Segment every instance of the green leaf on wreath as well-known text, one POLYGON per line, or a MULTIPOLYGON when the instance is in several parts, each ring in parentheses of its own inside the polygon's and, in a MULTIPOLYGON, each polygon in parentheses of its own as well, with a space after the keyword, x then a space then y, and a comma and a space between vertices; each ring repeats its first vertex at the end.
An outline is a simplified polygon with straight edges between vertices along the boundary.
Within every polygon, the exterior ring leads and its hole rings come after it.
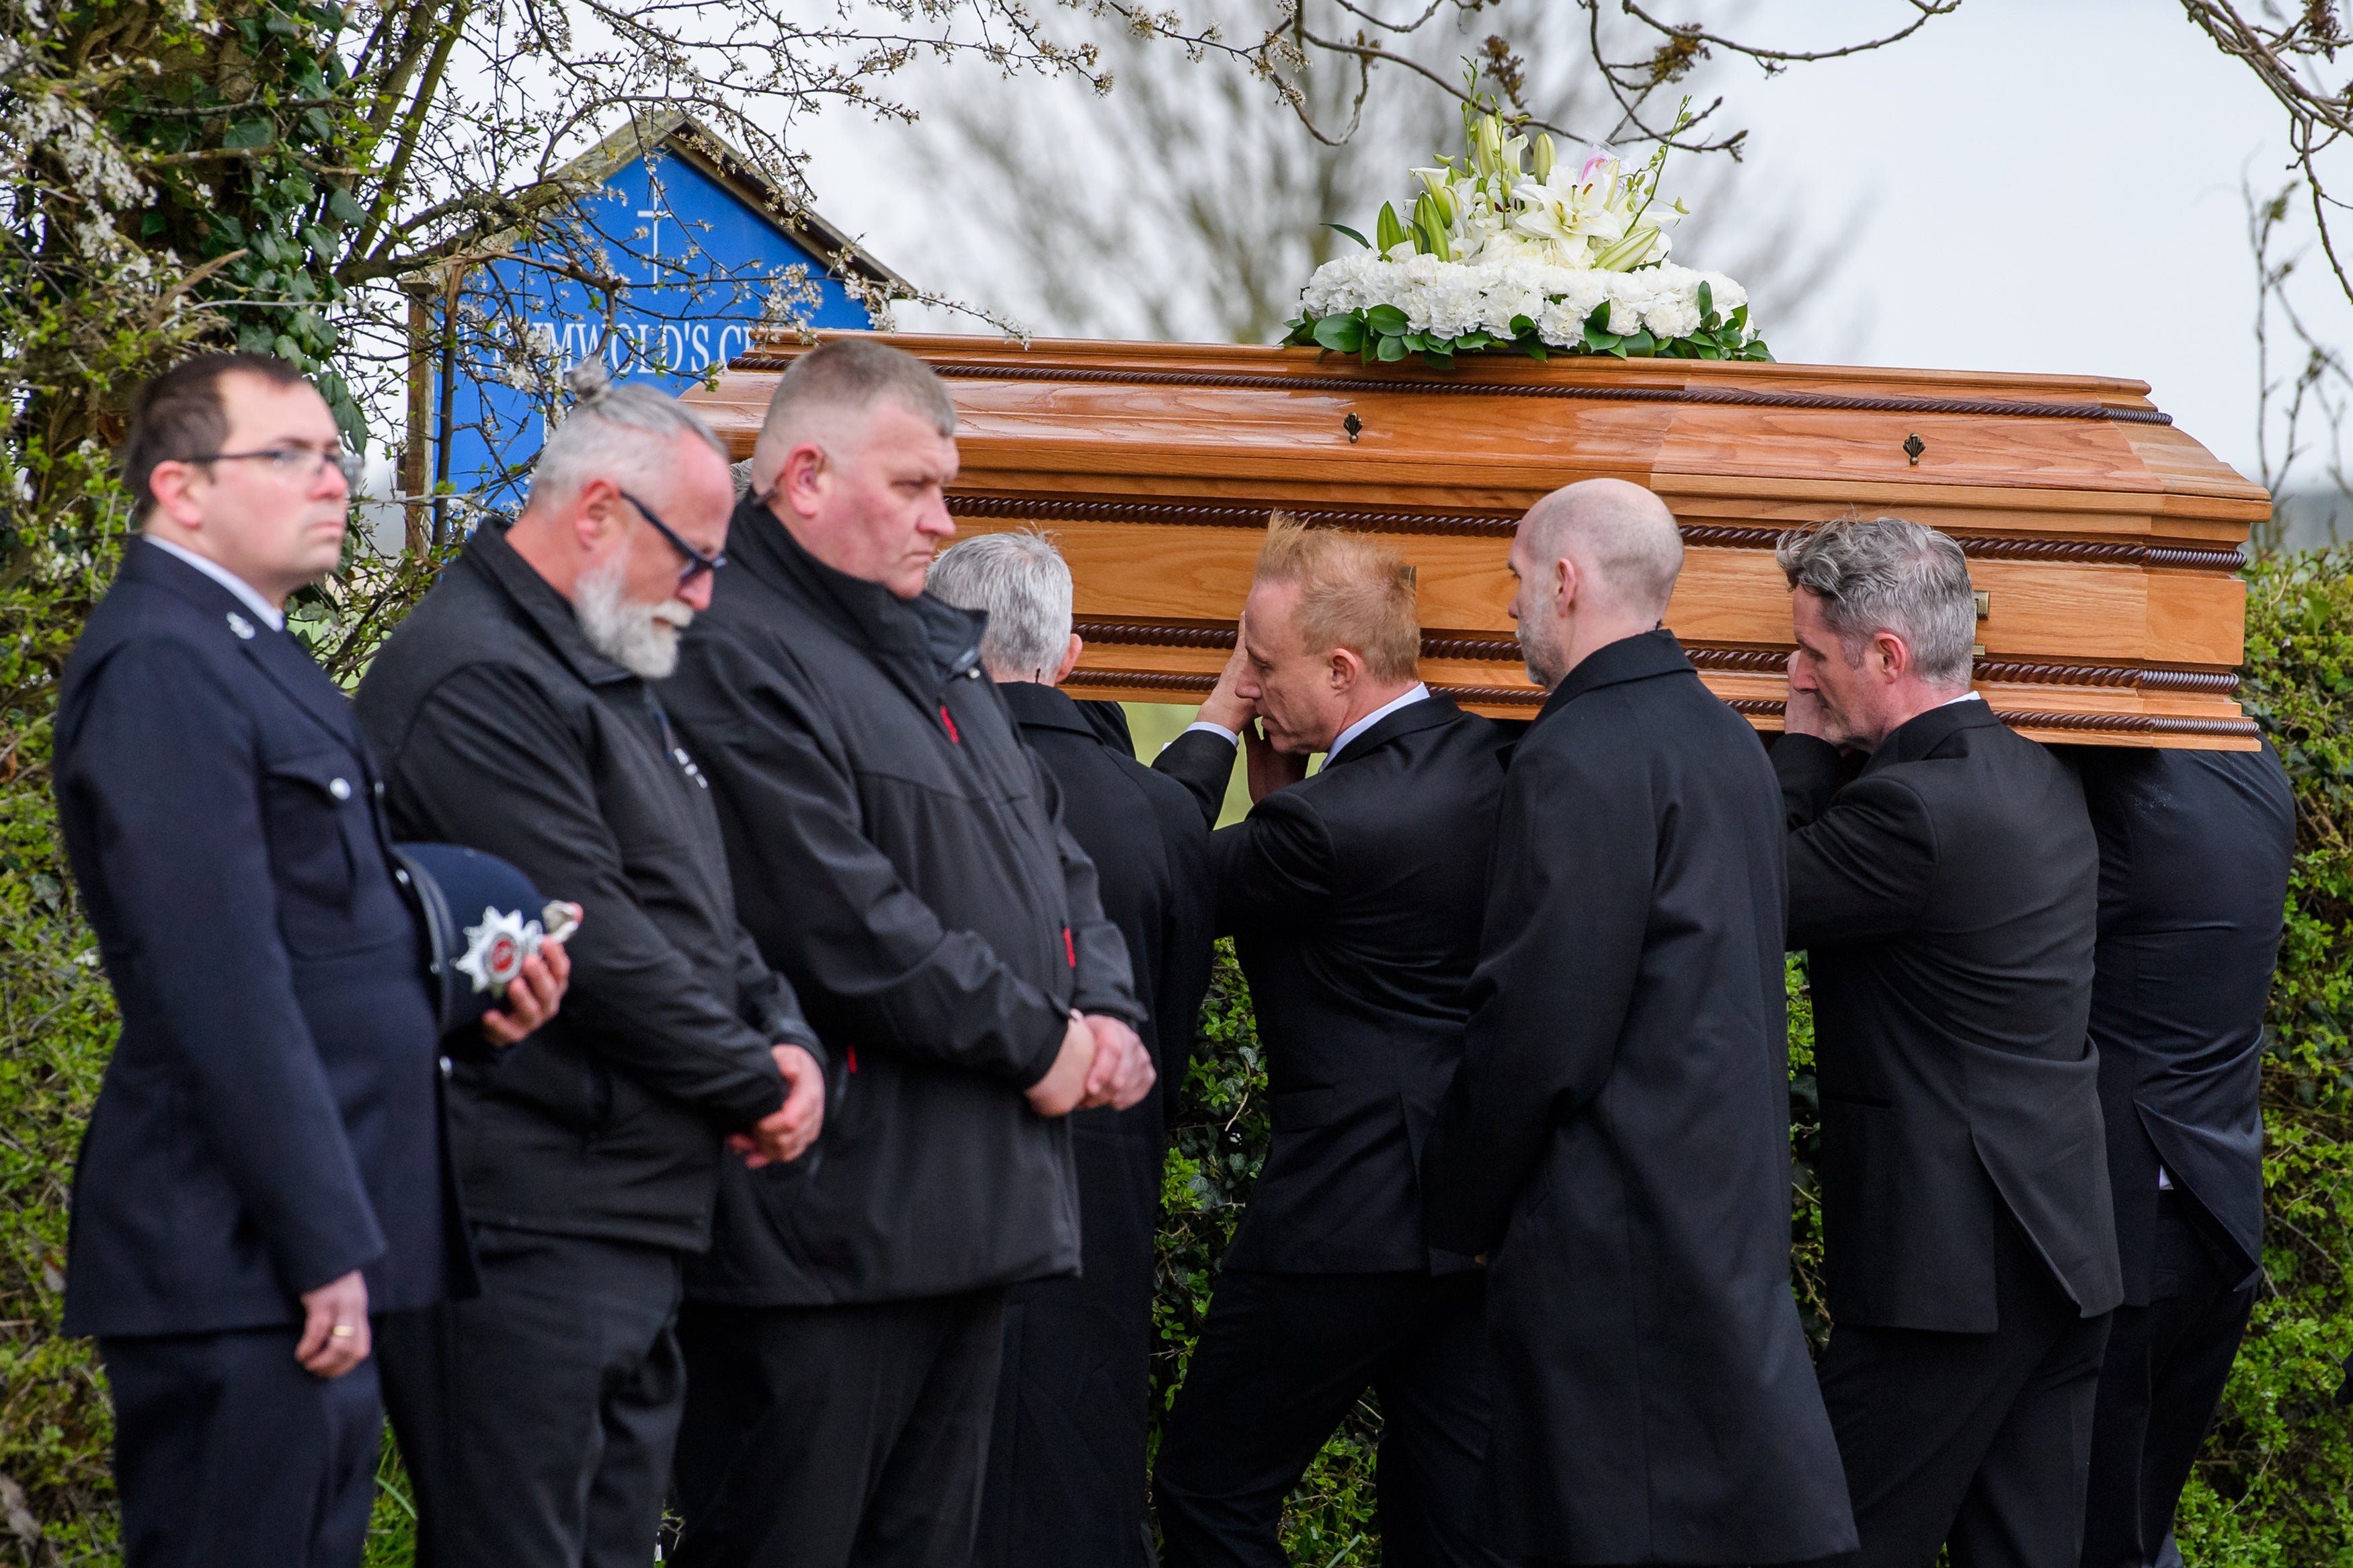
POLYGON ((1698 286, 1696 292, 1696 300, 1697 306, 1704 319, 1715 314, 1711 284, 1704 280, 1698 286))
POLYGON ((1407 351, 1400 336, 1382 335, 1377 340, 1376 353, 1378 359, 1385 363, 1392 363, 1404 359, 1407 351))
POLYGON ((1623 352, 1620 346, 1621 340, 1620 335, 1611 333, 1598 326, 1589 318, 1583 327, 1583 336, 1588 348, 1593 352, 1616 353, 1623 358, 1623 352))
POLYGON ((1509 325, 1513 333, 1515 338, 1526 338, 1537 336, 1536 323, 1525 315, 1516 315, 1511 319, 1509 325))
POLYGON ((1335 313, 1317 318, 1313 326, 1313 340, 1325 349, 1340 353, 1355 353, 1364 346, 1365 331, 1363 322, 1353 314, 1343 315, 1335 313))
POLYGON ((1361 233, 1347 226, 1336 223, 1327 223, 1324 226, 1350 238, 1363 247, 1371 248, 1371 244, 1361 233))
POLYGON ((1657 350, 1657 341, 1646 327, 1620 339, 1625 353, 1639 357, 1653 357, 1657 350))
POLYGON ((1405 311, 1396 306, 1385 303, 1373 306, 1363 313, 1366 323, 1371 331, 1386 335, 1401 334, 1409 329, 1409 319, 1405 311))

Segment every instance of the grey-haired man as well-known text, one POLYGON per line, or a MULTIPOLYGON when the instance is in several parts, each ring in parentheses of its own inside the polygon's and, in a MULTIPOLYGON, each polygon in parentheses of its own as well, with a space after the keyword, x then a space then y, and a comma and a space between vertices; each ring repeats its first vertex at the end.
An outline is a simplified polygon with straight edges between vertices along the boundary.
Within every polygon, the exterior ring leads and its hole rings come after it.
POLYGON ((741 925, 704 775, 666 720, 654 689, 675 665, 679 632, 709 600, 733 494, 723 448, 690 410, 647 386, 608 387, 595 366, 575 380, 582 399, 541 454, 527 507, 512 527, 484 526, 379 656, 359 694, 360 715, 386 764, 386 807, 401 837, 458 843, 502 856, 586 914, 573 950, 573 1002, 561 1022, 501 1055, 448 1065, 453 1153, 484 1282, 481 1299, 387 1320, 381 1340, 387 1404, 418 1494, 420 1564, 512 1568, 641 1567, 652 1560, 684 1393, 684 1363, 673 1331, 683 1258, 706 1247, 723 1138, 756 1163, 793 1161, 817 1136, 823 1109, 822 1053, 787 984, 765 964, 741 925))
POLYGON ((2076 777, 2042 748, 2012 733, 1970 689, 1976 606, 1963 552, 1949 537, 1897 518, 1840 521, 1783 538, 1778 554, 1791 586, 1795 633, 1786 732, 1772 752, 1788 823, 1788 944, 1810 953, 1822 1116, 1821 1184, 1832 1335, 1818 1367, 1844 1464, 1865 1568, 1926 1568, 1945 1545, 1956 1568, 2074 1568, 2082 1532, 2094 1396, 2110 1317, 2122 1293, 2089 1021, 2099 875, 2098 847, 2076 777), (1868 754, 1859 775, 1842 784, 1841 749, 1868 754))

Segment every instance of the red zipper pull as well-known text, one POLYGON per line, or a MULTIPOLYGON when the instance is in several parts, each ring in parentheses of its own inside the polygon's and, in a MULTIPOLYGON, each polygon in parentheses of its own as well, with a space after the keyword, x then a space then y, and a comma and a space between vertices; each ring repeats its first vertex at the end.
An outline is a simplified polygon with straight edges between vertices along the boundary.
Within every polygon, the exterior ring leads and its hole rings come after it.
POLYGON ((960 735, 944 701, 939 708, 939 712, 947 734, 952 743, 960 743, 960 735))
POLYGON ((849 1073, 855 1074, 858 1070, 856 1051, 854 1046, 846 1046, 846 1055, 847 1069, 849 1073))
POLYGON ((1075 971, 1076 965, 1075 948, 1071 930, 1066 924, 1062 929, 1069 966, 1075 971))

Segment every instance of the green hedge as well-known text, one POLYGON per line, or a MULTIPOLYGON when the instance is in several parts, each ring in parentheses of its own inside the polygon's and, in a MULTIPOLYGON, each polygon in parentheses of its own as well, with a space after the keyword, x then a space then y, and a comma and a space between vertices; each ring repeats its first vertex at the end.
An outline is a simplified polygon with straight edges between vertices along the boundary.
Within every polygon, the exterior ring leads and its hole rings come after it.
MULTIPOLYGON (((2249 573, 2248 705, 2281 747, 2300 800, 2299 850, 2265 1072, 2270 1280, 2182 1512, 2179 1542, 2192 1568, 2353 1566, 2353 1408, 2338 1402, 2353 1336, 2353 550, 2260 561, 2249 573)), ((111 1005, 57 846, 47 766, 56 675, 100 578, 96 569, 0 593, 0 1561, 88 1565, 115 1561, 103 1389, 90 1346, 58 1336, 67 1191, 75 1145, 112 1037, 111 1005)), ((1165 1411, 1208 1301, 1217 1265, 1262 1160, 1269 1132, 1262 1053, 1239 972, 1222 951, 1165 1173, 1154 1375, 1155 1411, 1165 1411)), ((1293 1562, 1314 1568, 1379 1562, 1370 1477, 1380 1415, 1368 1398, 1335 1435, 1291 1500, 1284 1530, 1293 1562)), ((1793 1284, 1810 1331, 1820 1338, 1819 1227, 1809 1175, 1815 1141, 1810 1010, 1800 964, 1790 968, 1793 1139, 1799 1178, 1793 1210, 1793 1284)), ((407 1561, 407 1518, 396 1464, 387 1463, 370 1561, 386 1567, 407 1561)))

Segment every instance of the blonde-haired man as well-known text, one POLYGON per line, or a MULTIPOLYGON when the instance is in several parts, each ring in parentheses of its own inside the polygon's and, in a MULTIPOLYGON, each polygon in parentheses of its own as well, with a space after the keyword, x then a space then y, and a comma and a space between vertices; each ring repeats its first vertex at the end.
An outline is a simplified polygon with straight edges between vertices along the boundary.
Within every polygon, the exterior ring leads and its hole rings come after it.
POLYGON ((1299 526, 1276 515, 1242 614, 1236 654, 1193 728, 1159 759, 1214 818, 1239 742, 1249 741, 1254 810, 1210 840, 1219 933, 1234 936, 1269 1055, 1274 1139, 1159 1449, 1155 1491, 1170 1565, 1282 1563, 1278 1528, 1282 1501, 1333 1429, 1369 1386, 1381 1395, 1380 1507, 1385 1560, 1394 1565, 1493 1563, 1472 1537, 1472 1511, 1489 1412, 1481 1277, 1470 1258, 1433 1252, 1426 1238, 1414 1157, 1459 1058, 1502 775, 1503 731, 1419 683, 1412 569, 1373 539, 1299 526), (1327 761, 1313 779, 1304 765, 1319 751, 1327 761))

